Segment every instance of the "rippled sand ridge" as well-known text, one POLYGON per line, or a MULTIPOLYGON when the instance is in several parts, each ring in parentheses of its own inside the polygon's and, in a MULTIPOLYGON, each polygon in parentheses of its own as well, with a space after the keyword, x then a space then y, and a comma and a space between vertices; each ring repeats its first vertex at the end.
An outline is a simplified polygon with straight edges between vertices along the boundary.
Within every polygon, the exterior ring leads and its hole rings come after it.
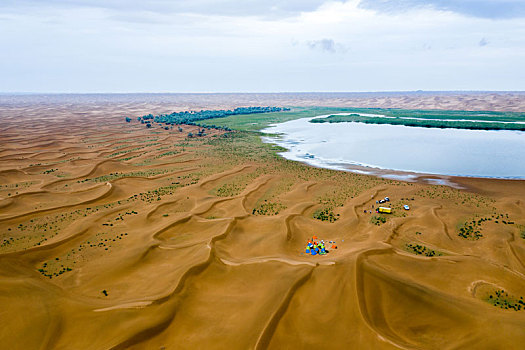
MULTIPOLYGON (((106 104, 79 114, 79 108, 58 104, 23 105, 4 109, 0 131, 0 331, 3 349, 285 349, 307 348, 336 349, 522 349, 525 339, 525 186, 523 181, 456 178, 453 182, 463 189, 405 182, 311 167, 281 158, 274 146, 261 143, 259 133, 206 129, 206 136, 187 138, 189 132, 196 134, 199 127, 182 124, 183 131, 155 126, 147 130, 135 117, 167 107, 125 104, 106 104), (315 235, 338 246, 322 256, 305 254, 306 242, 315 235), (375 214, 376 201, 388 196, 393 214, 375 214), (126 124, 123 115, 134 117, 126 124)), ((184 103, 178 110, 194 108, 199 104, 184 103)))

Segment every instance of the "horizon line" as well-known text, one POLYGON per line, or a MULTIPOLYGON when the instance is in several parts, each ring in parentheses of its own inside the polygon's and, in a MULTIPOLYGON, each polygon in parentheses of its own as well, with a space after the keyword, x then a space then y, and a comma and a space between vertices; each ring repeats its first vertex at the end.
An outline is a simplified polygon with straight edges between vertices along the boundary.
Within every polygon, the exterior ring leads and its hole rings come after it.
POLYGON ((0 95, 10 95, 14 96, 19 95, 108 95, 112 94, 117 95, 149 94, 153 95, 170 94, 185 94, 189 95, 196 94, 204 95, 223 94, 310 94, 314 93, 319 94, 342 94, 393 93, 525 93, 525 90, 377 90, 373 91, 257 91, 243 92, 239 91, 223 92, 218 91, 214 92, 176 92, 172 91, 156 92, 150 92, 146 91, 138 92, 52 92, 54 91, 46 92, 16 91, 17 92, 4 92, 0 91, 0 95))

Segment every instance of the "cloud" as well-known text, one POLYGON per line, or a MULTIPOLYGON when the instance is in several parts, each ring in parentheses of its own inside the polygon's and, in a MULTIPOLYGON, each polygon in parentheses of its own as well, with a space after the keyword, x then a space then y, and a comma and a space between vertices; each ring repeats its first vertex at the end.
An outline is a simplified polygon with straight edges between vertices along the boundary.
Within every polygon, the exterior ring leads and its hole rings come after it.
POLYGON ((277 18, 297 15, 303 12, 313 11, 328 0, 206 0, 111 0, 48 0, 44 1, 38 0, 1 0, 0 9, 20 10, 24 8, 36 8, 41 7, 74 9, 78 8, 94 8, 110 10, 116 10, 122 13, 131 12, 147 12, 165 14, 185 13, 190 14, 234 16, 276 17, 277 18))
POLYGON ((482 47, 487 46, 489 43, 487 39, 486 38, 482 38, 479 42, 478 45, 482 47))
POLYGON ((325 37, 325 39, 309 41, 306 44, 309 48, 313 50, 331 53, 346 52, 346 48, 342 45, 337 43, 332 39, 326 39, 325 37))
POLYGON ((516 18, 525 17, 525 1, 521 0, 360 0, 360 7, 375 10, 379 12, 404 12, 409 9, 426 7, 459 13, 465 15, 475 17, 495 19, 510 18, 516 18))
MULTIPOLYGON (((324 5, 332 3, 359 3, 359 8, 389 13, 402 13, 412 9, 423 8, 429 8, 454 12, 473 17, 488 18, 496 19, 525 17, 525 0, 519 0, 147 0, 38 0, 0 0, 0 11, 22 11, 33 8, 63 8, 67 9, 94 8, 118 11, 120 14, 134 12, 146 12, 162 14, 179 14, 183 13, 205 15, 236 16, 253 16, 263 18, 277 18, 297 16, 302 13, 314 11, 324 5)), ((126 15, 122 15, 123 20, 128 17, 126 15)))
POLYGON ((333 40, 329 39, 322 39, 320 40, 310 41, 307 43, 308 47, 314 50, 319 50, 327 52, 334 53, 336 52, 335 43, 333 40))
POLYGON ((415 1, 401 0, 396 3, 413 4, 402 11, 398 8, 391 11, 362 8, 359 0, 311 1, 212 0, 152 0, 148 1, 98 0, 0 0, 0 40, 0 87, 0 91, 81 92, 119 91, 124 92, 151 91, 207 92, 214 91, 288 91, 455 90, 459 89, 520 90, 525 89, 525 22, 520 18, 503 18, 495 20, 440 10, 423 0, 426 6, 414 7, 415 1))

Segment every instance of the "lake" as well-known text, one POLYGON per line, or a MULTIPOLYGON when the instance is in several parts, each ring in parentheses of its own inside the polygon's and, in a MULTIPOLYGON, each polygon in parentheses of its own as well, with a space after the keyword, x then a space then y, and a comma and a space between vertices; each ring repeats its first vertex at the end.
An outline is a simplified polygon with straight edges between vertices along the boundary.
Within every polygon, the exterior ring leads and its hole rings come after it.
MULTIPOLYGON (((310 123, 311 118, 304 118, 270 126, 262 131, 269 134, 279 134, 263 137, 263 141, 273 143, 288 149, 281 155, 288 159, 304 162, 314 166, 367 173, 374 173, 373 169, 380 169, 427 174, 458 176, 525 179, 525 131, 495 131, 427 128, 357 123, 310 123)), ((391 178, 400 177, 393 172, 391 178)), ((388 177, 388 172, 381 172, 388 177)))

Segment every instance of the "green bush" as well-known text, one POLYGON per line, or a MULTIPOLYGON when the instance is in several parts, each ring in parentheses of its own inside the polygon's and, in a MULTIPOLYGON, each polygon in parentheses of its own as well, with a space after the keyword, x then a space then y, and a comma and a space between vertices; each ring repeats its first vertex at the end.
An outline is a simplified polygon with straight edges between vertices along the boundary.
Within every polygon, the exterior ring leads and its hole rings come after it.
POLYGON ((378 226, 382 224, 386 223, 387 220, 386 217, 379 215, 375 215, 371 217, 370 222, 378 226))
POLYGON ((314 212, 313 217, 314 218, 318 220, 325 221, 332 223, 338 220, 339 218, 338 219, 339 214, 335 215, 331 208, 330 210, 326 208, 324 209, 318 209, 318 210, 314 212))

